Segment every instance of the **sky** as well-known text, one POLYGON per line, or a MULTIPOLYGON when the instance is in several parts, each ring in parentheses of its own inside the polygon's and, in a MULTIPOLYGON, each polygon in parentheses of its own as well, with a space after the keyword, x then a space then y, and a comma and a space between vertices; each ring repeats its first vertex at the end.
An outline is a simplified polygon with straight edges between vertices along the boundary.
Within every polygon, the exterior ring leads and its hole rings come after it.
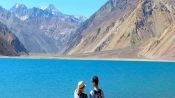
POLYGON ((60 11, 65 14, 74 15, 79 15, 84 16, 88 18, 89 17, 95 12, 103 5, 109 0, 0 0, 0 6, 2 6, 4 8, 9 9, 17 3, 24 4, 28 7, 30 8, 33 7, 39 7, 46 6, 50 4, 54 4, 56 8, 60 11))

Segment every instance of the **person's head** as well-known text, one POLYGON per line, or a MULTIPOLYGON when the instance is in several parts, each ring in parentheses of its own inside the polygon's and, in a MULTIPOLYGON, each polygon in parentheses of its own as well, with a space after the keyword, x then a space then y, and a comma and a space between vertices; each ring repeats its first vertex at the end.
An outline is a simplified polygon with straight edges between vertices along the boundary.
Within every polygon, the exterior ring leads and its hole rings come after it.
POLYGON ((83 81, 79 81, 81 82, 78 82, 77 90, 77 94, 79 94, 83 93, 86 86, 83 81))
POLYGON ((96 87, 98 87, 99 80, 98 76, 93 76, 91 81, 93 86, 96 87))

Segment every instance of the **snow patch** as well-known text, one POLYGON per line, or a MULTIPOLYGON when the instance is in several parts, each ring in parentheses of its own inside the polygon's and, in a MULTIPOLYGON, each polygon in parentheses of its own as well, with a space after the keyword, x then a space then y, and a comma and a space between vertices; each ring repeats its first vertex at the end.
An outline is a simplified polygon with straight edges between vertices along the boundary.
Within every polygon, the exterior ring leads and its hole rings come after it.
POLYGON ((49 7, 47 6, 43 6, 39 8, 42 10, 45 10, 49 7))
POLYGON ((85 21, 87 18, 83 16, 75 15, 74 16, 75 18, 80 20, 85 21))
POLYGON ((20 19, 22 21, 24 21, 28 19, 30 17, 26 15, 24 16, 20 16, 16 15, 16 17, 20 19))
POLYGON ((15 6, 15 8, 19 8, 20 4, 18 2, 15 6))

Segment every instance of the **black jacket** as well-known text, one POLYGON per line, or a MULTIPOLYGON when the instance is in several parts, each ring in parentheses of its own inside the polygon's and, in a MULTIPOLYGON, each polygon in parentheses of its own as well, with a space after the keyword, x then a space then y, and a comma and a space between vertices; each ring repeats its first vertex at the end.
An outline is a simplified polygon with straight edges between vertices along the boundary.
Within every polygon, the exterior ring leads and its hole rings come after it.
POLYGON ((83 98, 88 98, 87 94, 82 93, 78 95, 80 96, 78 97, 83 98))

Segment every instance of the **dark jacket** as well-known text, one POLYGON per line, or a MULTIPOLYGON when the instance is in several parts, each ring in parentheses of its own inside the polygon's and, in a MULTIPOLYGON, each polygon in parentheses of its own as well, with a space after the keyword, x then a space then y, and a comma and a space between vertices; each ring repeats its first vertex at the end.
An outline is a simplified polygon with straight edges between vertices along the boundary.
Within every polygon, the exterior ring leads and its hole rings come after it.
POLYGON ((88 98, 87 94, 81 93, 80 95, 79 93, 79 98, 88 98))

